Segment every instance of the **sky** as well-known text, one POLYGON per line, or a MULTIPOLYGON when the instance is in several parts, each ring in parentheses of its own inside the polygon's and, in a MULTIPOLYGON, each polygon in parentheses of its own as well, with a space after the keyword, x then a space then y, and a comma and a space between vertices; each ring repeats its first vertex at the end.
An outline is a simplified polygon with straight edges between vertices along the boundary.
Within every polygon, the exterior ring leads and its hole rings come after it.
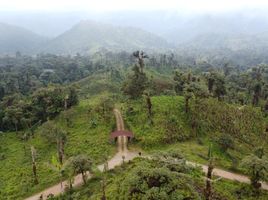
POLYGON ((244 9, 261 9, 268 8, 268 0, 0 0, 0 10, 5 11, 36 11, 40 10, 49 11, 77 11, 81 10, 88 11, 95 11, 99 12, 106 11, 129 10, 170 10, 179 11, 202 12, 221 12, 237 10, 244 9))

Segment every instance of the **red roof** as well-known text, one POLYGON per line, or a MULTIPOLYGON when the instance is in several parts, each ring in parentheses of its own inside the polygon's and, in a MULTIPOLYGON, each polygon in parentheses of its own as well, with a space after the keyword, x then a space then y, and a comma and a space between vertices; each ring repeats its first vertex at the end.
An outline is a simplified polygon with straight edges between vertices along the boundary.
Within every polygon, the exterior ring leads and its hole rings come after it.
POLYGON ((125 136, 133 138, 134 136, 132 132, 128 131, 124 131, 120 130, 121 131, 116 131, 112 132, 110 136, 111 138, 115 138, 119 136, 125 136))

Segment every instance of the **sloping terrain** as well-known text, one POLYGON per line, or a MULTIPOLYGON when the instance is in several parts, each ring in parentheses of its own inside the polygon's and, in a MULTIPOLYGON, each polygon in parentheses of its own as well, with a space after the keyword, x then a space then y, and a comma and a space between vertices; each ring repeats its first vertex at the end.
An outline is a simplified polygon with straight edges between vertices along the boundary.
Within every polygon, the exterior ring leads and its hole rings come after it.
POLYGON ((38 35, 26 29, 19 27, 6 24, 0 23, 0 54, 14 54, 18 51, 20 51, 24 53, 33 53, 33 50, 38 47, 42 45, 46 40, 45 38, 38 35))

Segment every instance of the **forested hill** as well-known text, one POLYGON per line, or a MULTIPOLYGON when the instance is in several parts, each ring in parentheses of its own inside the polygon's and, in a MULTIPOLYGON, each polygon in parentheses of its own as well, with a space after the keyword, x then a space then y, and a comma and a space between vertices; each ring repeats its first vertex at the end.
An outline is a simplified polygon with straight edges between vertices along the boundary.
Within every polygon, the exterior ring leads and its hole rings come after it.
POLYGON ((141 29, 130 27, 122 27, 99 23, 91 21, 82 21, 74 26, 68 31, 57 37, 51 41, 43 48, 41 48, 41 52, 58 53, 68 54, 83 53, 88 53, 95 52, 96 50, 105 48, 106 49, 115 51, 128 50, 128 51, 137 49, 154 50, 168 49, 170 47, 168 43, 162 38, 151 33, 145 31, 141 29))
POLYGON ((0 54, 9 54, 9 53, 13 54, 17 51, 20 51, 24 53, 28 53, 33 52, 34 49, 42 45, 46 40, 45 38, 38 35, 26 29, 19 27, 6 24, 2 23, 0 23, 0 54))
POLYGON ((268 32, 251 32, 245 31, 237 32, 223 31, 208 29, 204 32, 196 31, 194 35, 188 38, 184 38, 180 35, 190 36, 191 29, 185 25, 185 30, 181 29, 175 29, 171 31, 173 35, 168 35, 158 36, 159 32, 148 32, 142 29, 134 27, 113 25, 88 20, 84 20, 69 29, 69 30, 54 38, 47 39, 23 28, 0 23, 0 55, 11 54, 15 54, 18 50, 23 54, 32 54, 34 55, 42 53, 62 54, 67 55, 69 54, 74 55, 78 53, 83 54, 91 54, 102 51, 103 52, 111 51, 115 52, 126 51, 131 52, 138 49, 142 49, 148 52, 167 52, 170 50, 183 56, 187 55, 191 57, 222 59, 230 60, 239 65, 248 65, 253 66, 257 64, 267 62, 268 36, 268 32), (177 40, 173 39, 176 35, 177 40))

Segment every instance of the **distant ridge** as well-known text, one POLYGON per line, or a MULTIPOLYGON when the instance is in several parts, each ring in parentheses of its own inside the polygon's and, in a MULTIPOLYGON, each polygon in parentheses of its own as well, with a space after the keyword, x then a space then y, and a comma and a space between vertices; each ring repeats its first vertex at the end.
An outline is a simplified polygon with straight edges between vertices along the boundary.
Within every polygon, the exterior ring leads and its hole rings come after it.
POLYGON ((43 52, 56 53, 66 54, 83 53, 91 53, 100 49, 105 49, 115 51, 121 51, 123 50, 130 51, 138 49, 149 50, 158 50, 168 49, 170 46, 165 40, 160 37, 153 34, 145 31, 141 29, 130 27, 123 27, 110 25, 87 20, 81 22, 74 26, 69 30, 50 41, 44 48, 40 49, 42 53, 43 52))
POLYGON ((26 29, 20 27, 2 23, 0 23, 0 54, 14 54, 18 51, 20 51, 24 53, 33 53, 34 49, 39 48, 46 40, 45 38, 34 33, 26 29))

